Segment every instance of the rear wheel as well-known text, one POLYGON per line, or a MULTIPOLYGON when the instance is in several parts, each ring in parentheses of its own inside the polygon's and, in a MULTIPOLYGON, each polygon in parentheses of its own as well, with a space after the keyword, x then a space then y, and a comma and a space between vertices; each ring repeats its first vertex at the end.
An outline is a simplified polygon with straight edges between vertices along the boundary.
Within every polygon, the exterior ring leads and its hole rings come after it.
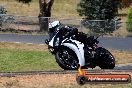
POLYGON ((104 48, 100 48, 96 50, 97 56, 98 60, 99 58, 98 66, 102 69, 113 69, 115 66, 115 59, 113 55, 107 50, 104 48))
POLYGON ((66 47, 62 47, 55 55, 56 61, 61 68, 65 70, 77 70, 79 66, 78 62, 79 64, 79 62, 77 57, 74 51, 73 52, 70 48, 66 47))

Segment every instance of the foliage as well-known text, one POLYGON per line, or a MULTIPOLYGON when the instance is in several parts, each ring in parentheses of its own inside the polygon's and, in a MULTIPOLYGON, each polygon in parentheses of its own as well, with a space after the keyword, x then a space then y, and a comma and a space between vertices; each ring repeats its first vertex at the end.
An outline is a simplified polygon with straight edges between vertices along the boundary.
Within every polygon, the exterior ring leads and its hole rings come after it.
MULTIPOLYGON (((7 10, 2 6, 0 6, 0 27, 2 27, 3 22, 4 20, 4 16, 3 18, 2 14, 6 14, 7 12, 7 10)), ((1 29, 2 28, 0 28, 0 29, 1 29)))
POLYGON ((97 33, 108 32, 108 31, 112 32, 114 29, 115 24, 114 19, 116 16, 118 12, 118 2, 115 0, 81 0, 79 4, 78 5, 77 11, 78 11, 80 16, 85 16, 85 19, 82 24, 86 24, 84 25, 87 29, 88 28, 92 31, 97 33), (89 22, 88 21, 88 20, 94 20, 89 22), (99 20, 101 21, 96 21, 99 20), (96 25, 97 27, 94 26, 96 25), (90 24, 87 24, 88 23, 90 24), (88 26, 85 26, 86 25, 88 26))
POLYGON ((87 19, 92 20, 100 20, 113 19, 115 16, 117 12, 117 4, 116 6, 117 2, 114 0, 81 0, 79 4, 78 5, 78 9, 77 10, 79 13, 79 15, 84 16, 86 16, 87 19))
POLYGON ((128 18, 126 23, 126 27, 128 32, 132 32, 132 8, 129 9, 128 18))
POLYGON ((114 31, 115 29, 115 20, 86 20, 88 19, 84 20, 80 23, 83 25, 83 26, 89 29, 90 29, 90 33, 94 32, 93 33, 95 34, 96 33, 104 33, 102 34, 106 33, 110 33, 114 31))

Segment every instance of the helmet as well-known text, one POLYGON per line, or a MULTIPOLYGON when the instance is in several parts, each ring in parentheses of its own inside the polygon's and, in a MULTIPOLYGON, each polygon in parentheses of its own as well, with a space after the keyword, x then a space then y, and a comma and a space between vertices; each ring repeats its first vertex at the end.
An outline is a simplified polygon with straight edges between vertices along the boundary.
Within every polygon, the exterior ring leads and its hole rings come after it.
POLYGON ((51 23, 49 23, 49 28, 52 28, 57 26, 60 25, 60 21, 54 21, 51 23))

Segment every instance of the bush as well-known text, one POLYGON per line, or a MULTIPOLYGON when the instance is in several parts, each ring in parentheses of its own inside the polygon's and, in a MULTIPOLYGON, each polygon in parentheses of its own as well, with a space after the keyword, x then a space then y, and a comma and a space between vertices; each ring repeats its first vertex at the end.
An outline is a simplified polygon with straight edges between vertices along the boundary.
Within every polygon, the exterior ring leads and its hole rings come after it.
POLYGON ((6 14, 7 10, 2 6, 0 6, 0 27, 1 29, 4 19, 4 18, 2 14, 6 14))
POLYGON ((110 33, 114 31, 115 29, 115 21, 113 20, 108 21, 110 20, 83 20, 81 23, 84 27, 88 29, 92 32, 97 33, 110 33))
POLYGON ((80 3, 78 4, 77 11, 78 11, 80 16, 85 16, 87 19, 92 20, 105 20, 110 19, 108 20, 114 19, 114 18, 116 15, 118 11, 118 4, 116 0, 104 0, 106 1, 102 0, 80 0, 80 3))
POLYGON ((129 9, 128 18, 126 24, 126 28, 128 32, 132 32, 132 8, 129 9))
POLYGON ((114 31, 115 29, 115 23, 114 18, 116 17, 118 10, 118 4, 116 0, 105 0, 105 3, 104 0, 80 0, 80 4, 79 2, 77 10, 78 11, 80 16, 84 16, 85 18, 82 23, 82 25, 88 29, 90 29, 91 32, 100 33, 110 33, 114 31))

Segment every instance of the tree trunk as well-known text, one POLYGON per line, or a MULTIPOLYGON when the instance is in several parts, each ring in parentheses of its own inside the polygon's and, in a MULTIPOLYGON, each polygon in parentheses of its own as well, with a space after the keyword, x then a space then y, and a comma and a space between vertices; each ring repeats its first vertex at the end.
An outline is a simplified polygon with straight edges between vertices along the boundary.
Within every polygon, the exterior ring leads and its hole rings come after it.
POLYGON ((40 28, 40 32, 48 32, 48 18, 39 17, 39 22, 40 28))
POLYGON ((48 22, 49 18, 47 18, 51 16, 51 8, 53 4, 54 0, 49 0, 47 3, 46 0, 39 0, 40 10, 39 17, 40 31, 43 32, 48 32, 48 30, 49 20, 48 22))

